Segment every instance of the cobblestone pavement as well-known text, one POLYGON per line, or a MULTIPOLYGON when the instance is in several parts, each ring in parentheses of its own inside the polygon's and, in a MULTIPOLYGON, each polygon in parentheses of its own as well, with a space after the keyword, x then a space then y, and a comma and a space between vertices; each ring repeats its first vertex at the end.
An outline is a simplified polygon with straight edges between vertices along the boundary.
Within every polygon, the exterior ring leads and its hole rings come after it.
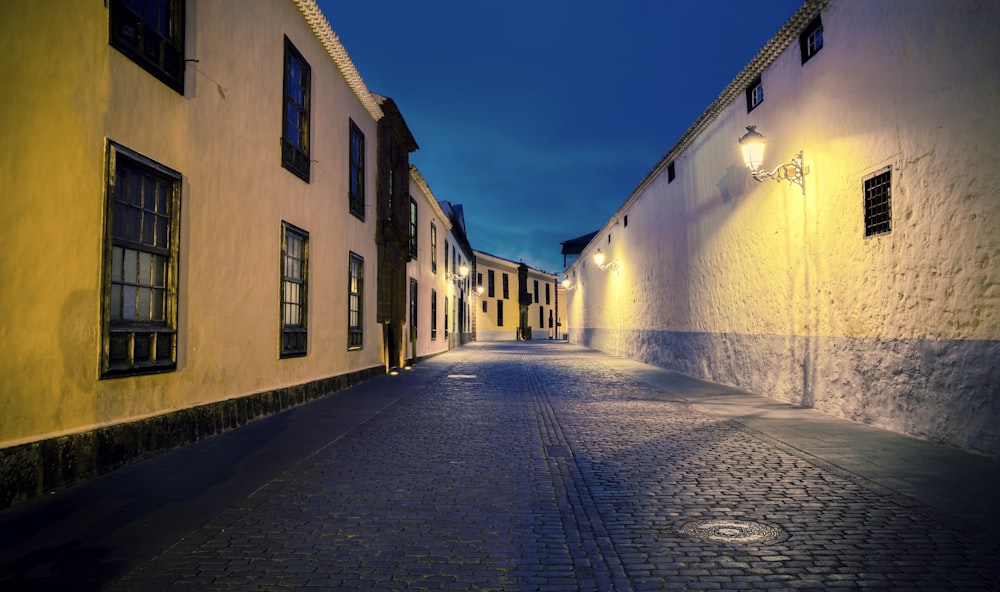
POLYGON ((455 364, 418 394, 403 399, 272 482, 115 584, 118 590, 587 590, 815 589, 1000 590, 1000 543, 992 536, 739 425, 694 411, 690 406, 610 369, 588 350, 564 344, 526 344, 479 344, 461 349, 455 364))

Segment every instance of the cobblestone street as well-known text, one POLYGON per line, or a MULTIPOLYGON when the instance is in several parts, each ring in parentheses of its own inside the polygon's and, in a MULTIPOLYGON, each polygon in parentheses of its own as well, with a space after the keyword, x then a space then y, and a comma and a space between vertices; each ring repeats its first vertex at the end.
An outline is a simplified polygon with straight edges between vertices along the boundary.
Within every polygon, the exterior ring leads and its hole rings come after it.
POLYGON ((394 404, 274 480, 117 583, 118 590, 269 590, 291 588, 338 590, 593 590, 810 589, 987 590, 1000 588, 998 537, 733 422, 701 413, 686 402, 610 369, 595 352, 562 343, 476 344, 449 354, 454 360, 421 391, 394 404))

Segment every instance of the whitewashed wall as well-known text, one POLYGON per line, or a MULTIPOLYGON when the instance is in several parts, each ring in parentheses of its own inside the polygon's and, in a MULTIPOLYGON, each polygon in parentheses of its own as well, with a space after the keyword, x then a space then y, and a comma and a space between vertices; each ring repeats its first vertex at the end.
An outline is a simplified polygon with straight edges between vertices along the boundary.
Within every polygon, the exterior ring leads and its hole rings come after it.
POLYGON ((996 2, 879 1, 833 0, 822 12, 825 47, 802 65, 796 31, 791 44, 762 73, 766 100, 748 115, 742 91, 681 151, 672 155, 677 177, 669 183, 665 169, 655 169, 567 272, 579 283, 567 295, 572 341, 871 424, 983 451, 1000 452, 1000 274, 997 266, 1000 259, 1000 69, 996 68, 1000 6, 996 2), (769 138, 764 166, 774 167, 802 149, 809 170, 804 197, 797 185, 753 182, 741 161, 736 141, 752 123, 769 138), (892 169, 892 233, 864 238, 862 179, 887 165, 892 169), (599 271, 590 258, 597 247, 621 262, 621 271, 599 271))

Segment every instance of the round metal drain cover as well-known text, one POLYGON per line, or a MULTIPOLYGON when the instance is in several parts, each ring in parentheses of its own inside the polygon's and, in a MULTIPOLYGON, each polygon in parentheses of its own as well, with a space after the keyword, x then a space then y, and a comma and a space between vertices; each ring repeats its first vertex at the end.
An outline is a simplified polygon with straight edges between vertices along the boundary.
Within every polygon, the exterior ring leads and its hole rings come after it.
POLYGON ((687 535, 718 542, 742 544, 763 544, 775 541, 783 537, 784 533, 781 529, 757 522, 736 520, 715 519, 717 520, 701 520, 688 523, 680 527, 680 532, 687 535))

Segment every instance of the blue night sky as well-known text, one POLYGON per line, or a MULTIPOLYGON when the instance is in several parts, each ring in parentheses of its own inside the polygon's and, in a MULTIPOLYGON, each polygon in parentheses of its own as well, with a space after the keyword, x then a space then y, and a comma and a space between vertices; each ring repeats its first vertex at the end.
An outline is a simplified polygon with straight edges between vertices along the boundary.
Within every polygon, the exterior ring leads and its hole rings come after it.
POLYGON ((376 3, 317 0, 370 90, 393 98, 421 148, 410 156, 438 199, 464 205, 469 240, 473 248, 558 274, 563 268, 560 242, 598 230, 694 121, 800 6, 801 0, 683 2, 678 0, 506 0, 500 3, 483 0, 384 0, 376 3))

